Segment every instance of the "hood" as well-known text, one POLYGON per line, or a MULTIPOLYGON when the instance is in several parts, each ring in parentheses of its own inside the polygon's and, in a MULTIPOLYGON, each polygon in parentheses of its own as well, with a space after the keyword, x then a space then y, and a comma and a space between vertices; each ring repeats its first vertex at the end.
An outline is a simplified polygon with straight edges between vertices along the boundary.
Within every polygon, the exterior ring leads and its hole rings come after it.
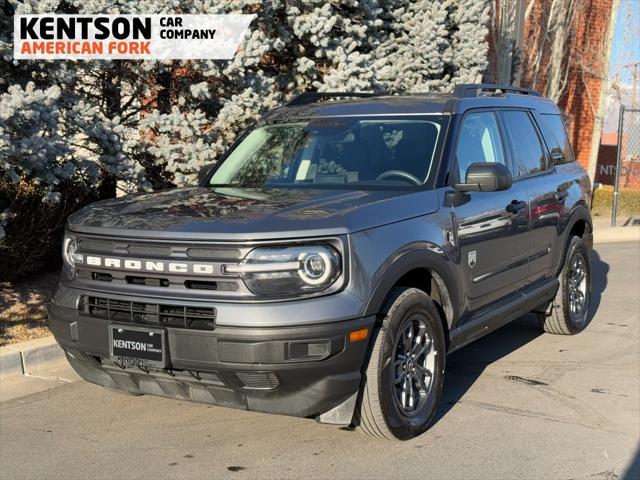
POLYGON ((68 223, 69 229, 76 232, 118 236, 137 236, 145 238, 208 239, 225 240, 252 240, 337 235, 359 231, 430 213, 437 209, 437 196, 435 191, 402 191, 318 189, 249 189, 192 187, 101 201, 88 206, 71 216, 68 223))

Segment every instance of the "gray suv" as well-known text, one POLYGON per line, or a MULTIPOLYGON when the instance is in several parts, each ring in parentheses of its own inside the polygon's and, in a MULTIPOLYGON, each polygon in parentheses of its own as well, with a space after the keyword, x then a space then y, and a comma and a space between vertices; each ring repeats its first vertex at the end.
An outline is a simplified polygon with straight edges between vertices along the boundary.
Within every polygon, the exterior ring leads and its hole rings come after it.
POLYGON ((306 93, 268 114, 244 134, 217 165, 203 170, 198 186, 97 202, 69 218, 63 249, 64 269, 49 310, 50 327, 72 366, 85 380, 131 394, 151 394, 264 412, 314 418, 322 422, 357 426, 374 437, 406 440, 424 432, 435 417, 441 395, 447 354, 527 313, 535 312, 544 331, 559 334, 579 333, 589 323, 591 231, 589 177, 575 160, 557 105, 534 92, 509 86, 465 84, 446 95, 383 96, 363 93, 306 93))

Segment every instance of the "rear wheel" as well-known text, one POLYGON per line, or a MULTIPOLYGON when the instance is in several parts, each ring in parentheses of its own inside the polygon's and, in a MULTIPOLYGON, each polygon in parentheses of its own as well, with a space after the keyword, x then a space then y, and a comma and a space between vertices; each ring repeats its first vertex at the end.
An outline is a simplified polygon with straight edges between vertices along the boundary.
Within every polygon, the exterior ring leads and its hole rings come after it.
POLYGON ((426 431, 436 412, 441 395, 444 376, 446 349, 444 334, 439 314, 431 298, 421 290, 413 288, 397 288, 392 291, 385 306, 383 320, 374 341, 361 391, 361 400, 356 412, 356 422, 364 433, 378 438, 408 440, 426 431))
POLYGON ((580 237, 574 236, 570 241, 564 264, 559 276, 559 288, 555 298, 549 315, 539 312, 538 317, 542 327, 548 333, 571 335, 581 332, 587 325, 589 321, 589 310, 591 295, 591 269, 589 257, 584 241, 580 237))

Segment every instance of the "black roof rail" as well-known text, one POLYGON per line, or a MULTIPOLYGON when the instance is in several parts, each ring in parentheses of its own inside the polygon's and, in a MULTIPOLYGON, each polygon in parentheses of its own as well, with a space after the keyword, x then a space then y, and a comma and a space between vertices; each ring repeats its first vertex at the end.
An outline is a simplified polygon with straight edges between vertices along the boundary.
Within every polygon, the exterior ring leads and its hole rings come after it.
POLYGON ((505 84, 457 84, 454 91, 454 96, 458 98, 478 97, 482 91, 492 91, 496 92, 500 91, 503 93, 512 93, 535 96, 540 96, 540 94, 533 90, 505 84))
POLYGON ((361 98, 372 97, 378 95, 374 93, 358 92, 303 92, 295 97, 286 104, 286 106, 293 106, 309 104, 318 102, 324 99, 347 97, 356 97, 361 98))

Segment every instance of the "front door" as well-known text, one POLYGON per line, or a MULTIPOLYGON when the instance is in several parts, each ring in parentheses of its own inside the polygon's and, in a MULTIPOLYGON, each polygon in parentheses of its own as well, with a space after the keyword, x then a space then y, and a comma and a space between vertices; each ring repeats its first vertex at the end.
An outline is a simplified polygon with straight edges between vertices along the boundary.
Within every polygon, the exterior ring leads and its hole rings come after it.
MULTIPOLYGON (((497 192, 470 192, 458 195, 459 199, 452 205, 457 232, 457 239, 460 256, 461 290, 464 294, 465 308, 462 314, 477 311, 522 287, 528 275, 529 225, 529 207, 527 191, 522 185, 514 183, 510 189, 497 192)), ((496 162, 504 164, 512 170, 495 112, 489 111, 473 111, 466 114, 462 120, 456 151, 457 173, 459 179, 464 179, 468 166, 477 162, 496 162)))

